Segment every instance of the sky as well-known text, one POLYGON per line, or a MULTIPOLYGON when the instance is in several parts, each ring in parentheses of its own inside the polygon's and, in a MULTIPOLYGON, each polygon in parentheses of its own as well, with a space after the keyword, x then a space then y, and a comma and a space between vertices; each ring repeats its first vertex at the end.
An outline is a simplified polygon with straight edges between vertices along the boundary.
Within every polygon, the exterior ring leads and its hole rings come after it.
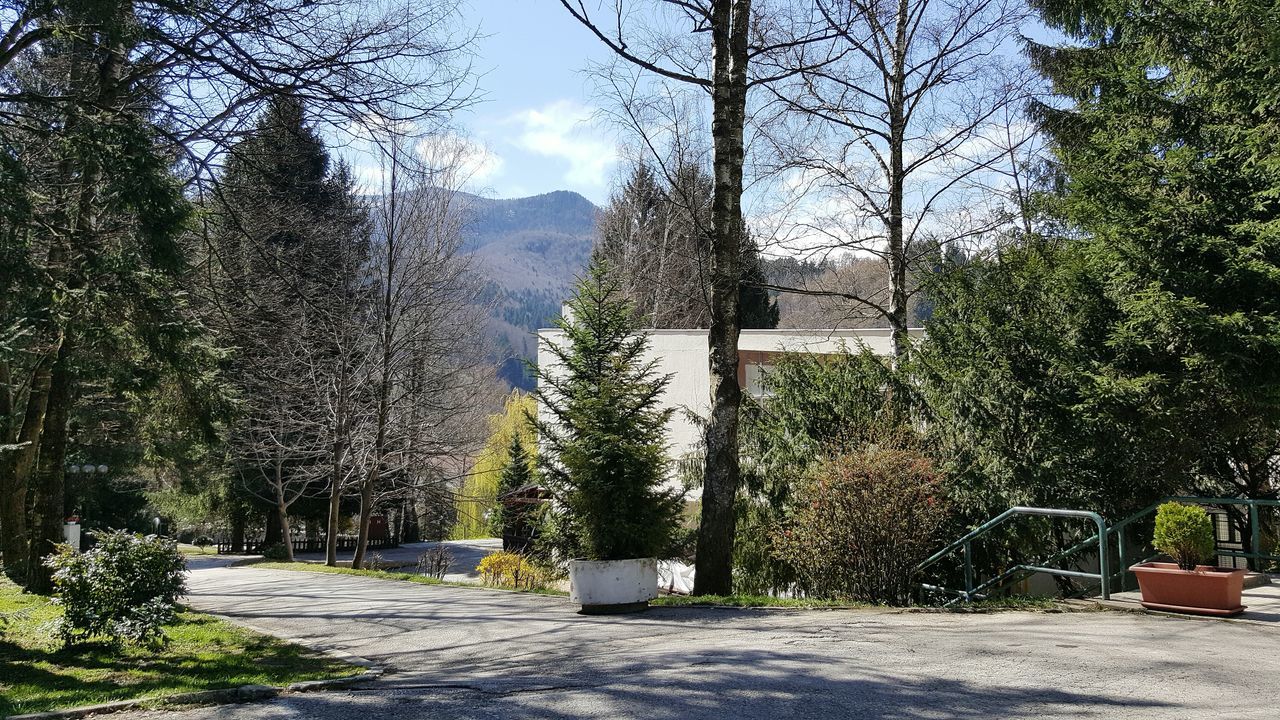
POLYGON ((589 79, 582 72, 590 62, 607 59, 607 49, 572 19, 556 0, 472 0, 464 10, 466 22, 484 36, 477 42, 475 67, 483 100, 457 118, 470 140, 478 145, 470 180, 475 190, 493 197, 521 197, 559 190, 574 190, 597 204, 606 203, 617 162, 617 138, 608 127, 593 120, 597 108, 589 79))
MULTIPOLYGON (((480 33, 472 52, 478 88, 477 103, 454 118, 454 130, 470 148, 465 189, 485 196, 503 198, 524 197, 559 190, 574 190, 598 205, 606 204, 619 170, 618 130, 596 118, 604 100, 596 98, 593 83, 584 71, 591 63, 609 60, 611 51, 569 15, 558 0, 469 0, 460 7, 461 25, 480 33)), ((367 159, 351 158, 358 174, 369 186, 377 187, 380 170, 367 159)), ((1043 32, 1034 27, 1027 27, 1033 36, 1043 32)))

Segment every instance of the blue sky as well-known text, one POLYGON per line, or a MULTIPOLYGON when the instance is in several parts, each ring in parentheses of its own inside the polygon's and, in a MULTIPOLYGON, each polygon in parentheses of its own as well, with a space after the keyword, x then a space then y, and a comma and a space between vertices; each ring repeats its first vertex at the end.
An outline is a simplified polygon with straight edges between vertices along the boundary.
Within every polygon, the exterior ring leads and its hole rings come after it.
POLYGON ((574 21, 556 0, 474 0, 464 10, 466 22, 486 36, 479 41, 475 59, 483 101, 460 117, 458 122, 481 148, 471 184, 495 197, 519 197, 563 189, 577 191, 599 205, 606 201, 616 164, 616 139, 611 131, 593 120, 596 108, 589 79, 581 72, 590 61, 607 59, 607 49, 574 21))

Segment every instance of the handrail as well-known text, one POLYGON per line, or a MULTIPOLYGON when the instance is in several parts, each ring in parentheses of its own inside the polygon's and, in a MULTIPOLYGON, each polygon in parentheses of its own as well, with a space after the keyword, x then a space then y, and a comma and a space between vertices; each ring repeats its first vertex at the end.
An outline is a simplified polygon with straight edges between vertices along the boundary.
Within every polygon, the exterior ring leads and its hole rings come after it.
MULTIPOLYGON (((990 580, 975 588, 972 562, 971 541, 990 531, 1012 517, 1025 515, 1032 516, 1069 517, 1090 519, 1098 529, 1097 537, 1099 556, 1099 573, 1093 573, 1025 565, 1021 565, 1008 569, 1001 577, 1023 570, 1068 576, 1099 579, 1103 600, 1110 599, 1107 543, 1109 536, 1106 523, 1100 514, 1090 511, 1016 506, 989 520, 915 566, 916 573, 959 549, 963 549, 964 559, 965 590, 962 595, 967 601, 972 599, 978 591, 990 586, 994 581, 990 580)), ((922 586, 932 590, 944 590, 933 586, 922 586)))
POLYGON ((1225 498, 1221 497, 1168 496, 1114 524, 1108 532, 1116 534, 1120 565, 1118 572, 1123 589, 1129 568, 1125 538, 1125 531, 1131 524, 1156 512, 1160 505, 1169 502, 1177 502, 1201 505, 1243 505, 1248 507, 1249 517, 1251 551, 1243 551, 1215 548, 1215 554, 1232 557, 1240 557, 1252 561, 1251 566, 1253 570, 1261 570, 1260 560, 1280 561, 1280 555, 1270 554, 1261 552, 1261 524, 1258 510, 1260 506, 1280 507, 1280 499, 1225 498))

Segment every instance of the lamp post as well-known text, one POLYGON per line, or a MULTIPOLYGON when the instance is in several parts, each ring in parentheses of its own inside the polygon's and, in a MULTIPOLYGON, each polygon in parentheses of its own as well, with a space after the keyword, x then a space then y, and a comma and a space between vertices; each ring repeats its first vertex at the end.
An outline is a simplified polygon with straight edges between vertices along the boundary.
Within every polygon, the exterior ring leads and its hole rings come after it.
MULTIPOLYGON (((80 519, 78 515, 72 515, 64 518, 63 530, 64 542, 79 551, 81 547, 81 534, 80 519)), ((65 469, 67 476, 75 478, 80 476, 91 477, 95 475, 105 475, 110 468, 105 464, 96 464, 86 463, 68 465, 65 469)))

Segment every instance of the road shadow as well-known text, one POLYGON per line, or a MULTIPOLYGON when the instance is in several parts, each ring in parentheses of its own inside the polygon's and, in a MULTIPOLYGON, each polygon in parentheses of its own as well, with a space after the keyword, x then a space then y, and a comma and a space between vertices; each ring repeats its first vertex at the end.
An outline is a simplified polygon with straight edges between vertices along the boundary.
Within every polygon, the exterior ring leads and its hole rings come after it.
POLYGON ((831 657, 801 652, 752 650, 713 653, 662 664, 642 657, 631 662, 585 663, 568 673, 541 674, 537 661, 530 662, 522 676, 495 677, 483 682, 460 683, 456 676, 438 684, 419 674, 417 684, 392 690, 375 687, 360 692, 292 699, 283 716, 322 718, 347 718, 370 714, 410 720, 416 718, 540 718, 566 720, 631 717, 658 720, 821 718, 853 718, 864 720, 1031 718, 1145 717, 1173 716, 1175 704, 1110 695, 1095 689, 1007 685, 998 676, 981 683, 939 678, 922 679, 888 668, 870 669, 853 662, 833 665, 831 657))

